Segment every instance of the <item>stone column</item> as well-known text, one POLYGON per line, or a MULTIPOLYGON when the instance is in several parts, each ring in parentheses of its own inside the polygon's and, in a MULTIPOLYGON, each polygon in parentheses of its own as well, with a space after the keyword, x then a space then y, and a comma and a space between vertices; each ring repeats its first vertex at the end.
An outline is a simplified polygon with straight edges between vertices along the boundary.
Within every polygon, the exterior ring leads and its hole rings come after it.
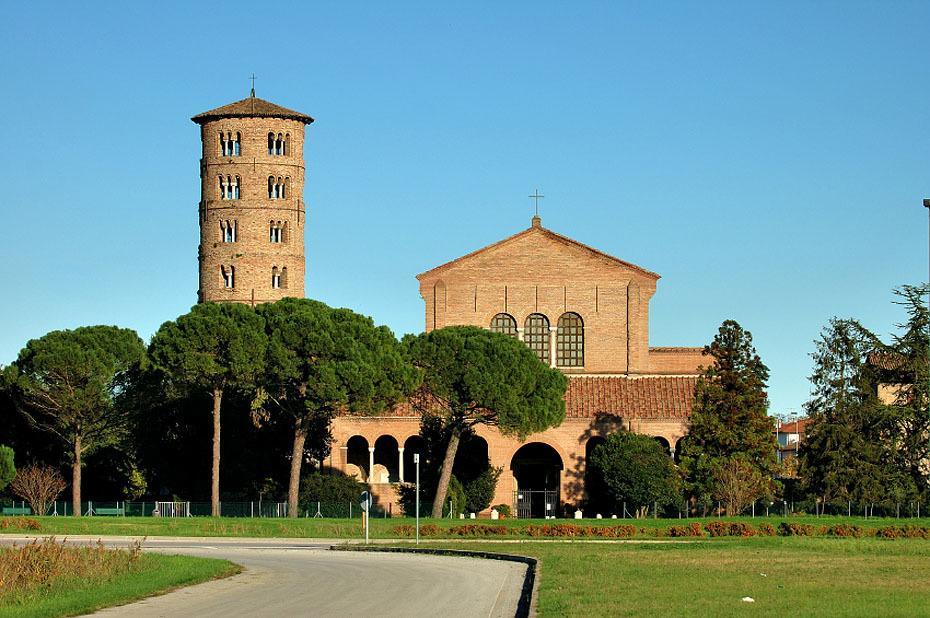
POLYGON ((348 460, 348 446, 341 446, 340 448, 339 463, 339 470, 345 473, 348 460))
POLYGON ((369 471, 368 482, 372 483, 374 478, 373 473, 374 463, 374 459, 375 447, 370 445, 369 449, 369 471))
POLYGON ((557 326, 549 326, 550 336, 550 342, 549 340, 550 348, 549 350, 550 354, 550 367, 556 367, 556 362, 557 358, 556 351, 556 344, 557 326))
POLYGON ((405 481, 404 476, 404 447, 398 447, 398 471, 399 482, 402 483, 405 481))

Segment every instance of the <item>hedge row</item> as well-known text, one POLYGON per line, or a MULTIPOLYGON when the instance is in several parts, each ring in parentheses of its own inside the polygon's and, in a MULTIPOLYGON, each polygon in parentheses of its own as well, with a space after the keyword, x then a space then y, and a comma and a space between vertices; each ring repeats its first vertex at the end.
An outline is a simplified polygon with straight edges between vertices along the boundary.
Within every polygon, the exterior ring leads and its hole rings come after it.
POLYGON ((38 520, 28 517, 16 516, 18 517, 0 517, 0 530, 40 530, 41 526, 38 520))
MULTIPOLYGON (((639 527, 628 524, 608 526, 595 526, 566 523, 537 525, 533 524, 523 527, 509 527, 501 525, 474 524, 456 525, 444 530, 435 524, 425 524, 420 527, 420 535, 426 537, 446 536, 475 537, 508 536, 526 536, 534 538, 630 538, 635 536, 684 538, 693 537, 811 536, 824 536, 858 538, 869 536, 888 539, 907 538, 930 539, 930 528, 912 525, 875 528, 867 529, 853 524, 837 524, 829 526, 820 526, 804 523, 782 522, 777 528, 769 523, 762 523, 756 526, 746 522, 710 521, 702 525, 696 522, 686 525, 673 525, 666 529, 639 527)), ((398 525, 391 529, 396 536, 413 537, 416 531, 412 525, 398 525)))

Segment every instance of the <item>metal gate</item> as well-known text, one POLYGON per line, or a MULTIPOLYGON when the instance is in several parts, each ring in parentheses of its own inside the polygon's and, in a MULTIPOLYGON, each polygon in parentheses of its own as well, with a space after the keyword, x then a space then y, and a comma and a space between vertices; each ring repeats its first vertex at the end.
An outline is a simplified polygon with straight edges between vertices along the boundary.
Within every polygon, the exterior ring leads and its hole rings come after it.
POLYGON ((545 518, 556 515, 559 511, 559 492, 552 490, 516 490, 514 494, 513 504, 515 513, 518 518, 545 518))

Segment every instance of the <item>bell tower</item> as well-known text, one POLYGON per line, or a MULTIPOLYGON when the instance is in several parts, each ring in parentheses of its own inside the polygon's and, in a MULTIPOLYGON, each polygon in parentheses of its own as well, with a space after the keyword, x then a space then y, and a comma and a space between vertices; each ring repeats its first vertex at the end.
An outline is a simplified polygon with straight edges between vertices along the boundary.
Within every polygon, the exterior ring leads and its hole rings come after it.
POLYGON ((254 88, 248 98, 196 115, 191 119, 201 127, 202 157, 200 162, 201 196, 199 207, 200 241, 198 302, 240 302, 254 305, 287 297, 303 297, 305 293, 305 265, 304 232, 306 210, 303 195, 305 177, 304 148, 305 127, 314 121, 312 117, 255 97, 254 88))

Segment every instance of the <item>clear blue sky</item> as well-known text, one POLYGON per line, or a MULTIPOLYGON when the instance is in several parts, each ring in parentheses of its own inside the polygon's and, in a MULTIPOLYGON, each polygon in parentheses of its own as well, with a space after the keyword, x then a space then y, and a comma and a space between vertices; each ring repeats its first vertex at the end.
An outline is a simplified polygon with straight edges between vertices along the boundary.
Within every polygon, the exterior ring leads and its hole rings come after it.
POLYGON ((930 195, 930 2, 843 2, 533 3, 471 3, 457 10, 430 3, 299 3, 296 8, 258 3, 21 3, 7 6, 0 24, 0 248, 0 364, 12 361, 26 340, 57 328, 109 322, 137 329, 144 338, 196 302, 199 131, 189 116, 247 96, 251 72, 258 74, 257 95, 316 117, 308 132, 308 295, 371 315, 400 333, 422 331, 424 310, 413 275, 529 226, 532 190, 544 192, 543 225, 663 275, 651 308, 652 345, 703 345, 723 319, 734 318, 750 330, 771 372, 772 412, 798 408, 807 397, 812 342, 831 315, 854 316, 882 334, 904 317, 892 303, 891 288, 927 279, 927 215, 919 200, 930 195))

